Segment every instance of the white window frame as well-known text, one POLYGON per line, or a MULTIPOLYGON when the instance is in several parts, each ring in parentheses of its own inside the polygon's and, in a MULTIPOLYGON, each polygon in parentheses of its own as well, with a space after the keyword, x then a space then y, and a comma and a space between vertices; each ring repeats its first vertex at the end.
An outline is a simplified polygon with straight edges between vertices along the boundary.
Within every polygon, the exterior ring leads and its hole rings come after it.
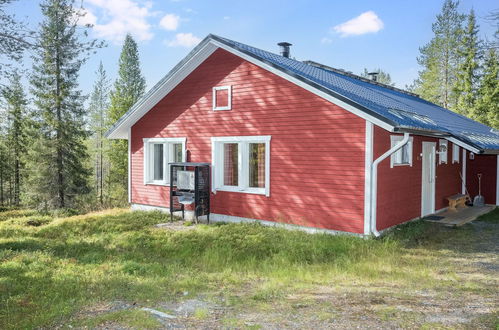
POLYGON ((448 141, 445 139, 439 139, 438 148, 438 150, 440 150, 440 146, 445 145, 447 151, 443 152, 438 151, 439 160, 439 164, 448 164, 448 152, 449 154, 448 141))
POLYGON ((225 191, 263 195, 270 196, 270 146, 271 136, 233 136, 229 137, 211 137, 212 147, 212 190, 215 194, 218 191, 225 191), (265 143, 265 187, 261 188, 249 187, 249 143, 265 143), (238 143, 238 186, 226 186, 223 184, 224 156, 224 143, 238 143))
POLYGON ((455 163, 459 163, 460 161, 460 146, 454 143, 451 145, 453 146, 452 161, 453 165, 455 163))
POLYGON ((223 110, 231 110, 231 104, 232 106, 231 98, 232 100, 231 93, 231 87, 230 85, 228 86, 223 86, 213 87, 212 94, 212 107, 214 111, 223 110), (222 90, 227 90, 228 92, 228 101, 227 106, 222 107, 218 107, 216 106, 217 102, 216 98, 217 92, 222 90))
MULTIPOLYGON (((396 163, 396 160, 398 156, 402 151, 403 147, 402 148, 398 150, 390 156, 390 164, 391 168, 401 166, 413 166, 413 137, 410 137, 409 141, 407 142, 409 161, 408 159, 408 163, 396 163)), ((391 135, 390 138, 391 143, 391 147, 395 146, 397 143, 403 140, 403 136, 399 135, 391 135)))
POLYGON ((144 185, 169 185, 169 177, 170 173, 169 169, 168 164, 173 157, 173 144, 182 144, 182 161, 186 160, 186 137, 182 137, 178 138, 143 138, 144 147, 143 145, 144 155, 143 159, 144 163, 143 165, 144 173, 144 185), (153 169, 154 163, 152 160, 153 155, 152 150, 154 144, 163 144, 163 170, 164 176, 163 180, 153 180, 153 169))

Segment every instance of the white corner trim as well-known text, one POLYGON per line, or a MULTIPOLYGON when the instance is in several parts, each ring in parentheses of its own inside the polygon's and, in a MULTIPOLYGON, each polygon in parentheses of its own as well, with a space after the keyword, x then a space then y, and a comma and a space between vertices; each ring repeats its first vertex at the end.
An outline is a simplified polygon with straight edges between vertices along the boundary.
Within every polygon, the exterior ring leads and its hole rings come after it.
POLYGON ((132 172, 132 162, 131 160, 132 156, 131 152, 132 134, 132 129, 133 128, 129 127, 128 132, 128 180, 127 184, 128 188, 128 203, 131 203, 132 197, 132 186, 131 182, 132 182, 131 178, 132 172))
POLYGON ((467 168, 466 170, 467 164, 467 158, 466 149, 463 148, 462 153, 463 160, 462 161, 462 174, 461 172, 462 178, 462 193, 463 195, 466 194, 467 189, 466 186, 466 174, 467 168))
POLYGON ((365 137, 365 175, 364 207, 364 234, 369 236, 370 232, 370 222, 371 200, 371 166, 373 159, 373 132, 374 128, 372 123, 366 120, 365 137))
POLYGON ((497 169, 496 176, 496 205, 498 205, 499 207, 499 155, 497 155, 496 165, 497 169))
POLYGON ((223 86, 213 87, 212 92, 212 110, 216 111, 223 110, 231 110, 232 102, 232 89, 230 85, 228 86, 223 86), (218 107, 216 106, 217 100, 217 91, 221 91, 222 90, 227 90, 228 92, 228 105, 223 107, 218 107))

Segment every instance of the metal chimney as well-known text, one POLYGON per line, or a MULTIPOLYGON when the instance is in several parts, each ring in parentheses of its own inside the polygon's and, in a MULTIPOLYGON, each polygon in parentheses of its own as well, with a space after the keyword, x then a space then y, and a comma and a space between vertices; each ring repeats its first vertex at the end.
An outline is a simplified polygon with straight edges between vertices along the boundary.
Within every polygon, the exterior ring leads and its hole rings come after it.
POLYGON ((281 49, 280 50, 282 56, 288 58, 289 58, 290 54, 290 46, 292 46, 292 44, 287 42, 282 42, 278 43, 278 47, 279 45, 281 49))
POLYGON ((369 72, 368 75, 372 81, 377 82, 378 80, 378 78, 379 72, 369 72))

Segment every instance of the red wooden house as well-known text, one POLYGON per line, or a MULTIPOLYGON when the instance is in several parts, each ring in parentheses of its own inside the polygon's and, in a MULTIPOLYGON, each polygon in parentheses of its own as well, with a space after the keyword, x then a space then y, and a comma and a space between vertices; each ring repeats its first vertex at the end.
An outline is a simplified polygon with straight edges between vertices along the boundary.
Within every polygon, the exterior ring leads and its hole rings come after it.
POLYGON ((129 140, 129 201, 134 209, 169 209, 168 163, 180 161, 209 162, 212 168, 211 219, 222 221, 255 221, 288 224, 307 229, 370 234, 413 219, 437 212, 447 206, 446 197, 469 190, 471 195, 477 195, 477 173, 483 173, 482 192, 488 204, 499 204, 499 134, 488 127, 421 99, 416 95, 310 61, 302 62, 289 58, 286 43, 282 56, 213 35, 209 35, 109 130, 108 138, 129 140))

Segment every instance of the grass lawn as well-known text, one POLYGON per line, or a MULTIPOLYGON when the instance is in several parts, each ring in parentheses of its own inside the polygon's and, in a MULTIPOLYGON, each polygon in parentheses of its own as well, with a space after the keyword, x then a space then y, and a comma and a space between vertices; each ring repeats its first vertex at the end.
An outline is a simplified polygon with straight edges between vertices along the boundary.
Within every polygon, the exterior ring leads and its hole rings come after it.
POLYGON ((155 328, 176 325, 211 328, 348 327, 463 328, 497 328, 499 269, 498 261, 499 208, 472 223, 459 228, 449 228, 436 224, 418 221, 399 227, 381 239, 363 239, 347 236, 314 235, 251 224, 229 224, 186 226, 178 225, 175 230, 156 228, 152 225, 167 221, 166 214, 115 209, 86 215, 61 218, 40 215, 31 210, 15 210, 0 212, 0 328, 107 327, 155 328), (140 309, 144 307, 174 315, 176 319, 165 319, 140 309))

